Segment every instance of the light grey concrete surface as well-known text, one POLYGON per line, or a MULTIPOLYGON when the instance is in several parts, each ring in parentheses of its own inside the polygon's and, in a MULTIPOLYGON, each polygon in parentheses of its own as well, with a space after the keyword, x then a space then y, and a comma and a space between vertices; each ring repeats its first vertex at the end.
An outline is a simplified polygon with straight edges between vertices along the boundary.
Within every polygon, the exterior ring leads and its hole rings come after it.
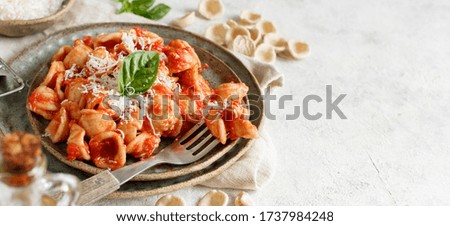
MULTIPOLYGON (((285 74, 285 86, 272 91, 278 95, 293 95, 293 101, 287 103, 283 110, 275 103, 270 105, 271 112, 277 115, 277 120, 267 120, 266 127, 278 149, 277 156, 277 170, 272 180, 261 189, 249 192, 257 205, 450 205, 450 121, 447 116, 450 111, 450 2, 445 0, 400 0, 396 1, 380 0, 287 0, 283 1, 259 0, 225 1, 226 15, 217 21, 198 20, 188 30, 202 34, 208 25, 237 17, 242 9, 249 9, 261 13, 265 19, 274 21, 281 35, 287 38, 305 40, 313 50, 311 56, 303 61, 278 60, 275 65, 285 74), (316 94, 325 99, 325 85, 332 85, 334 98, 341 94, 348 94, 339 106, 348 118, 344 120, 337 118, 309 121, 302 117, 296 120, 290 121, 284 118, 293 112, 295 104, 300 106, 305 95, 316 94)), ((90 22, 127 21, 144 22, 144 19, 131 15, 115 15, 113 1, 95 1, 79 0, 76 6, 66 18, 50 29, 46 33, 66 27, 90 22)), ((43 37, 44 33, 22 38, 0 38, 0 57, 9 59, 23 48, 25 44, 43 37)), ((183 1, 167 0, 165 4, 172 5, 173 11, 160 22, 167 23, 189 11, 196 10, 198 1, 183 1)), ((198 199, 210 189, 196 186, 171 193, 184 197, 189 205, 195 205, 198 199)), ((159 196, 136 199, 114 200, 101 200, 97 205, 153 205, 159 196)), ((325 104, 311 102, 311 113, 325 111, 325 104)), ((241 191, 224 189, 233 198, 241 191)))

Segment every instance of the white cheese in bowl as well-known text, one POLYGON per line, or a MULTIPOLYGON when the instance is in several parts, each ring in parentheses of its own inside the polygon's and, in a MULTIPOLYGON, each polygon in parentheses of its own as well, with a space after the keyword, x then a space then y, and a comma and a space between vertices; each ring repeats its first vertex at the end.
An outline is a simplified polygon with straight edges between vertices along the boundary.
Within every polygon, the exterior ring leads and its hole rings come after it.
POLYGON ((0 20, 28 20, 42 18, 54 14, 61 8, 63 0, 0 0, 0 20))

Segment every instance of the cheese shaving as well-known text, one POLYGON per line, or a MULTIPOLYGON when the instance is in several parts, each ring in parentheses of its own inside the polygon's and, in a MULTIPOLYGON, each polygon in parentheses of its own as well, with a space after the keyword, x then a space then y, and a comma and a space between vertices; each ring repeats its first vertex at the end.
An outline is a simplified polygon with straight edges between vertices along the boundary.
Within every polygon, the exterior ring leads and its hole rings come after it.
POLYGON ((135 52, 136 50, 136 45, 135 41, 136 39, 136 35, 134 34, 132 34, 125 32, 122 33, 122 38, 121 38, 123 45, 124 43, 125 48, 131 52, 135 52))
POLYGON ((98 75, 106 73, 114 69, 117 65, 123 59, 123 55, 119 53, 119 58, 116 60, 111 57, 108 51, 105 51, 106 56, 103 58, 97 57, 92 54, 89 55, 89 59, 86 63, 86 68, 94 75, 98 75))
POLYGON ((174 90, 176 87, 174 80, 173 80, 168 76, 161 73, 158 73, 157 80, 156 78, 155 83, 159 83, 164 85, 168 87, 169 89, 174 90))
POLYGON ((75 78, 84 77, 86 76, 84 68, 83 70, 82 70, 78 73, 76 73, 77 69, 76 64, 73 64, 71 68, 66 70, 65 71, 65 75, 64 80, 67 80, 75 78))
POLYGON ((151 39, 147 37, 138 37, 136 38, 137 42, 143 51, 144 49, 146 50, 150 50, 152 47, 153 43, 151 39))

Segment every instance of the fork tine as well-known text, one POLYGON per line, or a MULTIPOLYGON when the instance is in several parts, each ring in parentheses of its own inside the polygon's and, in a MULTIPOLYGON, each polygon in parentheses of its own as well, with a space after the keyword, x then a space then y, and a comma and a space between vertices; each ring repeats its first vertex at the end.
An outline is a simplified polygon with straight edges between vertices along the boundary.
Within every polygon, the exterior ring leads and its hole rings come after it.
POLYGON ((186 150, 187 148, 189 152, 190 150, 192 153, 196 151, 201 147, 207 142, 208 142, 213 135, 211 133, 200 142, 193 147, 188 149, 188 146, 186 146, 186 150))
POLYGON ((186 148, 188 147, 196 141, 202 137, 202 135, 203 135, 208 131, 209 131, 208 127, 206 127, 191 139, 182 145, 186 147, 186 148))
POLYGON ((196 159, 199 159, 206 155, 208 153, 215 147, 220 143, 218 139, 214 139, 208 146, 198 152, 195 156, 196 159))
POLYGON ((178 140, 180 143, 186 139, 196 131, 203 125, 204 125, 204 121, 202 119, 202 121, 195 125, 187 132, 180 138, 178 140))

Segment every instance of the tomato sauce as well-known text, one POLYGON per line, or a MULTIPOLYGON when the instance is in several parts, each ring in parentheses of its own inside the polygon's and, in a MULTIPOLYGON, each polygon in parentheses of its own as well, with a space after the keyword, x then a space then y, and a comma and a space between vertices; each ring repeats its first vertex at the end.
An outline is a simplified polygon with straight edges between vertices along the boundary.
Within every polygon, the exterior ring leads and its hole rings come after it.
POLYGON ((81 152, 79 148, 76 144, 70 143, 69 143, 67 147, 67 160, 72 161, 80 157, 81 156, 81 152))
POLYGON ((93 42, 93 37, 91 36, 84 36, 82 39, 82 40, 85 44, 86 45, 92 48, 94 47, 93 42))
POLYGON ((113 170, 119 168, 123 166, 117 158, 120 154, 119 152, 122 147, 119 143, 119 139, 115 136, 111 136, 97 141, 95 136, 91 141, 90 144, 91 157, 96 165, 104 166, 106 165, 113 170))

